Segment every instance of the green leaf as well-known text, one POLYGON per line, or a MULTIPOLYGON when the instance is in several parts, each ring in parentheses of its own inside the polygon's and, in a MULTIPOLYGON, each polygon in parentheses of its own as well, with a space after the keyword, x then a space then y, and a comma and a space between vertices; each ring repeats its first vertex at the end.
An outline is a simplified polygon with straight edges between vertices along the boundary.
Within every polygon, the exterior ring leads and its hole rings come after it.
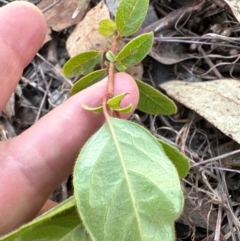
POLYGON ((138 109, 144 112, 155 115, 161 114, 166 115, 170 115, 176 113, 177 109, 177 108, 173 101, 170 99, 168 97, 149 85, 137 79, 135 79, 136 82, 138 86, 140 93, 140 97, 138 105, 138 109))
POLYGON ((165 153, 172 162, 176 169, 180 178, 185 178, 189 172, 190 166, 188 158, 183 155, 178 149, 163 141, 159 139, 157 139, 158 142, 163 149, 165 153))
POLYGON ((116 26, 115 22, 111 21, 113 20, 107 19, 103 19, 105 20, 101 20, 99 23, 99 27, 98 30, 100 34, 104 36, 108 36, 113 35, 116 30, 116 26))
POLYGON ((120 94, 111 98, 107 101, 107 105, 112 109, 118 112, 127 113, 131 112, 132 108, 133 110, 133 106, 134 105, 130 104, 126 107, 121 108, 120 104, 122 100, 127 94, 128 93, 124 93, 120 94))
POLYGON ((115 18, 117 29, 121 36, 129 36, 136 32, 139 29, 145 18, 147 13, 149 2, 149 0, 121 0, 117 9, 116 14, 116 18, 115 18))
POLYGON ((88 87, 94 84, 103 79, 106 75, 107 74, 106 69, 102 69, 93 72, 87 75, 86 75, 77 81, 73 86, 70 93, 75 94, 88 87))
POLYGON ((131 241, 146 240, 175 241, 174 222, 179 216, 182 210, 184 200, 177 171, 156 140, 146 129, 130 121, 109 117, 109 120, 90 138, 82 149, 75 166, 73 182, 74 186, 74 194, 78 211, 89 234, 93 240, 102 240, 110 241, 127 240, 131 241))
POLYGON ((81 106, 86 110, 91 111, 97 113, 99 113, 103 111, 103 107, 102 106, 94 107, 90 107, 84 104, 81 106))
POLYGON ((127 68, 123 65, 120 63, 115 62, 114 64, 116 69, 118 70, 116 71, 123 72, 127 69, 127 68))
POLYGON ((107 104, 111 107, 120 107, 120 104, 122 100, 128 93, 124 93, 117 95, 111 98, 107 101, 107 104))
POLYGON ((66 77, 70 78, 78 76, 87 74, 92 71, 96 64, 100 62, 101 60, 102 51, 92 51, 94 50, 82 53, 81 53, 67 61, 65 65, 63 67, 63 72, 66 77))
POLYGON ((107 50, 106 56, 107 60, 111 61, 109 62, 114 62, 115 61, 115 57, 116 57, 112 51, 110 49, 108 52, 107 50))
POLYGON ((5 236, 0 238, 1 241, 24 241, 41 240, 58 241, 60 240, 65 241, 74 240, 89 241, 91 240, 84 226, 77 213, 75 204, 75 200, 71 197, 62 203, 25 225, 24 225, 15 231, 5 236))
POLYGON ((120 107, 121 108, 116 107, 112 107, 112 109, 118 112, 124 113, 128 113, 132 111, 133 107, 133 106, 134 105, 130 104, 127 106, 122 108, 120 107))
POLYGON ((137 37, 132 40, 127 44, 125 46, 118 54, 115 59, 115 61, 119 62, 125 66, 130 66, 135 65, 141 62, 146 56, 150 50, 152 46, 153 42, 153 33, 145 33, 147 34, 143 34, 137 37))

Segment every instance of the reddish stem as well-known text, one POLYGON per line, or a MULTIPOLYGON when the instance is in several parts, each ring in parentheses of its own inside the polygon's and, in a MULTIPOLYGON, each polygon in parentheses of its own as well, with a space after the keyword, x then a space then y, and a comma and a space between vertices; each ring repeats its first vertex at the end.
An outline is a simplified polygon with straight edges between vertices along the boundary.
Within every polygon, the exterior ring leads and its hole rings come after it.
MULTIPOLYGON (((108 112, 110 111, 108 107, 107 106, 107 102, 109 98, 113 97, 114 93, 114 80, 115 70, 115 66, 114 62, 110 62, 108 68, 108 76, 107 91, 103 99, 102 104, 102 105, 105 106, 104 110, 105 108, 104 114, 106 118, 107 111, 108 112)), ((117 54, 118 42, 121 37, 118 35, 113 41, 111 46, 111 50, 115 56, 117 54)), ((112 113, 108 113, 112 116, 114 114, 112 113)))

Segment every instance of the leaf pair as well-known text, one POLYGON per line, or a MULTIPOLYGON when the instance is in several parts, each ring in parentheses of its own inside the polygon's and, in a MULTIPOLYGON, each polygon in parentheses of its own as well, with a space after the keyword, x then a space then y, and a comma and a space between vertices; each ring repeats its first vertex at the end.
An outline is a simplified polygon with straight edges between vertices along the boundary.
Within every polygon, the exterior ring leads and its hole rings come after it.
MULTIPOLYGON (((140 93, 140 97, 138 105, 138 109, 146 113, 152 114, 155 115, 161 114, 168 115, 176 113, 176 106, 173 101, 163 94, 149 85, 139 80, 135 79, 136 82, 138 86, 140 93)), ((82 90, 103 79, 106 75, 106 70, 98 70, 87 75, 80 79, 72 88, 72 93, 75 94, 82 90)), ((91 109, 94 111, 100 112, 103 110, 101 109, 91 109)), ((90 110, 87 106, 83 107, 90 110)))
MULTIPOLYGON (((115 57, 111 51, 107 51, 107 59, 112 62, 116 62, 117 64, 122 66, 129 67, 137 64, 143 60, 151 48, 153 40, 153 33, 148 33, 139 36, 128 43, 115 57)), ((102 56, 103 52, 99 51, 91 50, 92 51, 85 52, 78 55, 67 61, 63 68, 63 72, 66 76, 70 78, 89 73, 89 71, 92 71, 96 64, 100 63, 102 56)))
MULTIPOLYGON (((125 107, 121 107, 120 104, 122 100, 127 94, 128 93, 124 93, 117 95, 111 98, 107 101, 107 106, 111 109, 118 112, 125 113, 129 113, 133 109, 133 105, 131 104, 125 107)), ((99 113, 103 111, 103 109, 102 105, 101 105, 97 107, 90 107, 84 104, 83 107, 84 109, 95 112, 95 113, 99 113)))

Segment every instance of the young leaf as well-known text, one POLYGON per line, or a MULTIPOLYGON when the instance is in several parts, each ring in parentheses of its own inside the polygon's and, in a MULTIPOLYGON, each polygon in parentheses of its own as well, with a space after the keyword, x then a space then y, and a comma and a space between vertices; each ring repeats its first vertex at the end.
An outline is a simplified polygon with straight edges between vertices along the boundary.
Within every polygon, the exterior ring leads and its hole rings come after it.
POLYGON ((107 50, 106 56, 107 60, 111 61, 109 62, 114 62, 115 61, 115 57, 116 57, 112 51, 110 49, 108 52, 107 50))
POLYGON ((82 149, 75 166, 73 182, 74 186, 74 193, 78 211, 89 234, 93 240, 154 240, 175 241, 174 222, 179 216, 182 210, 184 201, 181 189, 179 177, 175 168, 153 136, 144 128, 132 122, 115 118, 109 117, 109 120, 90 138, 82 149))
POLYGON ((86 75, 77 81, 73 86, 70 93, 75 94, 88 87, 96 83, 101 80, 105 77, 107 73, 106 74, 106 69, 102 69, 93 72, 87 75, 86 75))
POLYGON ((144 112, 155 115, 161 114, 166 115, 170 115, 176 113, 177 109, 176 106, 173 101, 163 94, 149 85, 137 79, 135 79, 136 82, 138 86, 140 93, 140 97, 138 105, 138 109, 144 112))
POLYGON ((180 178, 185 178, 189 172, 190 166, 188 158, 183 155, 178 149, 163 141, 159 139, 157 139, 158 142, 163 149, 165 153, 171 161, 177 170, 178 174, 180 178))
POLYGON ((130 66, 135 65, 142 61, 151 49, 153 42, 153 34, 152 32, 150 33, 143 34, 137 37, 132 40, 127 44, 125 46, 118 54, 115 59, 115 61, 119 62, 125 66, 130 66))
POLYGON ((113 97, 107 101, 107 105, 112 109, 118 112, 127 113, 128 113, 133 109, 133 105, 131 104, 130 104, 126 107, 121 108, 120 104, 122 100, 127 94, 128 93, 123 93, 113 97))
POLYGON ((99 113, 103 111, 103 107, 102 106, 94 107, 90 107, 84 104, 81 106, 86 110, 91 111, 97 113, 99 113))
POLYGON ((127 69, 127 68, 123 65, 120 63, 115 62, 114 64, 116 69, 118 70, 116 71, 123 72, 127 69))
POLYGON ((149 2, 149 0, 121 0, 117 9, 116 14, 116 18, 115 18, 117 29, 120 35, 123 36, 129 36, 136 32, 139 28, 143 22, 146 16, 148 8, 149 2))
POLYGON ((120 103, 122 100, 127 94, 128 93, 124 93, 117 95, 111 98, 107 101, 107 104, 111 107, 121 106, 120 105, 120 103))
POLYGON ((73 196, 62 203, 32 221, 9 234, 5 236, 0 238, 1 241, 13 241, 17 240, 21 241, 34 240, 60 240, 64 241, 75 240, 80 240, 89 241, 91 240, 85 228, 76 211, 75 201, 73 196))
POLYGON ((63 72, 66 77, 70 78, 75 77, 81 74, 84 75, 90 72, 91 72, 95 65, 101 61, 101 57, 102 53, 101 51, 96 51, 92 50, 87 52, 81 53, 67 61, 63 68, 63 72))
POLYGON ((132 111, 133 107, 133 106, 134 105, 130 104, 127 106, 122 108, 120 107, 112 107, 112 109, 118 112, 124 113, 128 113, 132 111))
POLYGON ((104 36, 108 36, 113 35, 116 30, 116 26, 115 22, 111 21, 113 20, 107 19, 103 19, 105 20, 101 20, 99 23, 99 27, 98 30, 100 34, 104 36))

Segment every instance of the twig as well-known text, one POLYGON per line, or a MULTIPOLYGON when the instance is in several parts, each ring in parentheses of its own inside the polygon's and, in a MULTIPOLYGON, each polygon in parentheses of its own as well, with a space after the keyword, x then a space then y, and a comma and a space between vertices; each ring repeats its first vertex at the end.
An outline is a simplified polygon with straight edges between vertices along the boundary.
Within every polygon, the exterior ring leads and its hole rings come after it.
POLYGON ((36 116, 35 121, 36 122, 37 122, 40 116, 43 106, 44 103, 48 94, 48 92, 50 88, 52 81, 52 80, 51 78, 48 84, 45 92, 39 107, 39 110, 36 116))
POLYGON ((206 61, 210 68, 212 68, 213 71, 215 75, 218 79, 222 79, 223 77, 217 69, 209 57, 208 58, 205 52, 200 45, 198 49, 199 51, 206 61))
POLYGON ((162 31, 170 28, 174 26, 177 21, 180 23, 184 21, 191 15, 195 14, 197 12, 201 11, 204 6, 205 2, 205 1, 200 0, 196 2, 195 2, 189 6, 184 6, 176 10, 174 10, 168 14, 168 15, 149 25, 143 29, 138 32, 137 31, 137 35, 142 33, 146 33, 152 31, 156 32, 158 31, 162 31))
POLYGON ((238 153, 240 153, 240 150, 237 150, 226 154, 220 155, 216 157, 208 159, 208 160, 201 161, 192 165, 191 168, 194 168, 204 164, 210 163, 215 161, 219 161, 217 160, 222 159, 228 157, 232 155, 234 155, 238 153))

